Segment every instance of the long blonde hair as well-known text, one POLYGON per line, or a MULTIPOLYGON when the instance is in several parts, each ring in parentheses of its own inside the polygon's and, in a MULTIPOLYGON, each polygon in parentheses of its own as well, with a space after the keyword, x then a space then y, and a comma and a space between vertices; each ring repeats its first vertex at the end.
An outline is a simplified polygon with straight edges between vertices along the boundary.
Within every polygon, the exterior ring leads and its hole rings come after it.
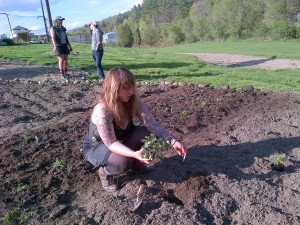
POLYGON ((117 126, 121 127, 122 122, 128 121, 132 121, 132 118, 137 114, 139 99, 137 92, 135 79, 132 73, 126 68, 117 66, 110 70, 105 77, 104 82, 104 90, 103 94, 102 99, 108 110, 112 114, 113 119, 117 126), (119 99, 118 93, 120 88, 129 89, 133 87, 134 93, 128 102, 124 102, 119 99))

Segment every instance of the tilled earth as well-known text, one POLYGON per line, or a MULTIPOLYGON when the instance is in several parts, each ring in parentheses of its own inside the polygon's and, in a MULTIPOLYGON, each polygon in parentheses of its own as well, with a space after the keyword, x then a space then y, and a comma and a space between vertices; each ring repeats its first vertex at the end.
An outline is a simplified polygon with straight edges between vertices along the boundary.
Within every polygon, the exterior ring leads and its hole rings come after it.
POLYGON ((151 166, 156 169, 147 175, 125 174, 115 178, 122 187, 118 192, 111 194, 107 193, 102 189, 95 169, 85 160, 80 151, 83 137, 87 131, 91 111, 101 91, 101 86, 82 81, 73 83, 73 79, 68 85, 60 82, 16 81, 0 81, 0 136, 1 140, 0 177, 0 217, 3 224, 14 214, 15 225, 21 217, 30 224, 146 224, 296 224, 300 224, 300 150, 300 95, 285 92, 239 91, 229 88, 219 89, 187 85, 169 84, 161 84, 157 85, 144 83, 139 85, 141 96, 159 122, 173 135, 188 146, 188 153, 185 161, 170 148, 165 154, 165 158, 162 162, 154 161, 151 166), (276 153, 285 153, 284 171, 272 170, 272 155, 276 153), (133 206, 140 183, 145 187, 141 196, 142 204, 135 212, 128 212, 133 206))

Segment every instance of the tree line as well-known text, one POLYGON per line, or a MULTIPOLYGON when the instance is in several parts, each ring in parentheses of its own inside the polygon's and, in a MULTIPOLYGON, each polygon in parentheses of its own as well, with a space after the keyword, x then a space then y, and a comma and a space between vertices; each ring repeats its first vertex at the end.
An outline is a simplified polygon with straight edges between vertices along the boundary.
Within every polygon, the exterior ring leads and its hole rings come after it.
MULTIPOLYGON (((117 44, 122 47, 171 45, 186 42, 192 43, 193 42, 209 40, 237 40, 253 38, 266 39, 283 40, 298 39, 300 36, 300 29, 299 25, 300 17, 300 0, 144 0, 141 5, 136 5, 129 11, 98 22, 104 32, 116 31, 117 35, 117 44)), ((71 31, 70 33, 89 32, 87 27, 71 31)))

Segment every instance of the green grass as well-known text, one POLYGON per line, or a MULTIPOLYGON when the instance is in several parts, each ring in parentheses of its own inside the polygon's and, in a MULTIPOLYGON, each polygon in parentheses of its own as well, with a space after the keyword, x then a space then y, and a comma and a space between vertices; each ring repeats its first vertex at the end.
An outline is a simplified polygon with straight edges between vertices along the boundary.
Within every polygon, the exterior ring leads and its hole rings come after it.
MULTIPOLYGON (((256 88, 264 90, 275 90, 296 92, 300 93, 299 85, 300 83, 300 69, 288 69, 273 71, 268 71, 260 69, 230 68, 210 64, 204 62, 193 56, 179 54, 185 52, 232 53, 271 57, 274 58, 285 58, 300 59, 300 42, 294 41, 287 42, 263 41, 242 41, 240 42, 209 42, 186 44, 168 47, 140 49, 134 48, 120 48, 109 46, 105 46, 102 64, 103 64, 105 74, 112 68, 116 66, 125 66, 131 70, 139 81, 148 81, 157 82, 163 79, 170 82, 181 81, 194 84, 205 82, 213 86, 220 87, 227 83, 232 88, 238 88, 243 85, 252 85, 256 88)), ((0 58, 15 60, 20 60, 41 65, 48 65, 57 66, 57 57, 50 55, 52 48, 51 44, 25 44, 20 45, 0 47, 0 58)), ((95 66, 91 54, 90 45, 73 43, 73 53, 79 53, 70 55, 68 63, 69 67, 93 71, 92 77, 97 77, 95 66)))
POLYGON ((232 42, 228 41, 214 42, 206 42, 187 44, 178 45, 165 48, 161 48, 160 52, 176 52, 183 53, 189 52, 193 53, 197 52, 208 53, 222 53, 241 54, 257 56, 263 56, 271 58, 287 58, 300 59, 300 41, 266 41, 248 40, 246 41, 238 41, 232 42))

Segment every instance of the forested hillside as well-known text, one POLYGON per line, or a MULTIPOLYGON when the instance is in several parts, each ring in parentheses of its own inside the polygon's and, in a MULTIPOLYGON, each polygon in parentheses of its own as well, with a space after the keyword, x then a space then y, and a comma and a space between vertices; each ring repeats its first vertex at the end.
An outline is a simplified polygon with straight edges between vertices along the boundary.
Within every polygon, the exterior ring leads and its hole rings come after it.
MULTIPOLYGON (((297 39, 300 35, 299 21, 300 17, 300 0, 144 0, 142 4, 133 7, 131 11, 100 21, 100 25, 104 32, 116 31, 118 35, 118 43, 120 46, 127 47, 143 45, 150 46, 166 44, 177 44, 183 42, 193 42, 205 40, 216 40, 239 39, 257 38, 270 39, 297 39)), ((86 27, 72 32, 73 34, 77 32, 88 32, 86 27)))

